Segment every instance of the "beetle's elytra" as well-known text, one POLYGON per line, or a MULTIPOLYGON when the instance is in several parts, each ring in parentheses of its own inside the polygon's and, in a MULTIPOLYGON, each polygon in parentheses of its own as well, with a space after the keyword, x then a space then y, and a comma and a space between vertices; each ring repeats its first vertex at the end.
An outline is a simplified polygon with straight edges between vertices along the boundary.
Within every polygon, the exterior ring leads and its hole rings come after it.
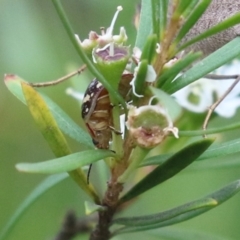
MULTIPOLYGON (((111 114, 112 107, 110 101, 108 92, 99 81, 95 78, 89 85, 85 93, 82 106, 82 117, 85 123, 92 138, 94 144, 97 148, 104 149, 109 149, 109 143, 112 138, 112 112, 111 114)), ((133 74, 127 73, 122 75, 122 78, 119 85, 119 92, 125 99, 130 89, 130 85, 129 84, 133 77, 133 74)))

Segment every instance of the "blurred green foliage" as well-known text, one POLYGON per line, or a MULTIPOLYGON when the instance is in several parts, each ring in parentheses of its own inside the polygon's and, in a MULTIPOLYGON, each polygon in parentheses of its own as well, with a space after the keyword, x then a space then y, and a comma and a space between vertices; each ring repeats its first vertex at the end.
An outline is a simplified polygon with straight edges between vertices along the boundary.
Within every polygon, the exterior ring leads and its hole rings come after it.
MULTIPOLYGON (((0 18, 0 74, 2 78, 0 85, 0 188, 0 228, 4 225, 22 200, 46 176, 25 174, 17 172, 14 166, 17 162, 36 162, 54 158, 41 134, 37 129, 28 109, 17 100, 6 88, 3 82, 4 73, 15 73, 30 82, 41 82, 55 79, 79 67, 81 62, 69 40, 56 13, 51 1, 23 0, 24 1, 2 0, 0 4, 1 13, 0 18)), ((213 191, 221 186, 238 178, 240 170, 236 168, 225 170, 212 170, 195 172, 187 171, 181 173, 173 179, 141 196, 137 204, 132 205, 128 211, 127 215, 146 214, 167 209, 194 199, 213 191)), ((65 212, 70 209, 76 210, 79 215, 84 215, 83 199, 86 198, 73 181, 68 179, 48 192, 37 202, 33 205, 10 235, 8 239, 52 239, 60 227, 65 212)), ((134 44, 136 31, 133 25, 133 17, 138 0, 133 1, 123 0, 119 1, 75 0, 62 1, 76 33, 80 35, 82 40, 87 37, 90 30, 98 31, 99 27, 108 26, 117 6, 121 4, 124 10, 120 14, 114 31, 119 32, 119 26, 125 26, 130 42, 134 44)), ((190 221, 178 225, 184 228, 202 230, 235 239, 240 239, 240 234, 238 225, 240 208, 239 204, 240 196, 237 195, 218 208, 190 221)), ((93 78, 84 72, 83 76, 75 77, 72 81, 42 90, 49 95, 78 123, 82 124, 80 117, 80 105, 74 100, 65 94, 66 87, 72 85, 79 90, 84 91, 88 83, 93 78)), ((225 123, 229 124, 229 120, 217 119, 210 124, 217 126, 225 123)), ((79 147, 77 143, 67 138, 73 151, 78 151, 79 147)), ((239 136, 240 130, 227 134, 227 138, 231 139, 235 135, 239 136)), ((146 239, 145 233, 137 233, 138 240, 146 239)), ((117 239, 128 239, 131 235, 123 235, 117 239)), ((239 114, 232 121, 239 119, 239 114)))

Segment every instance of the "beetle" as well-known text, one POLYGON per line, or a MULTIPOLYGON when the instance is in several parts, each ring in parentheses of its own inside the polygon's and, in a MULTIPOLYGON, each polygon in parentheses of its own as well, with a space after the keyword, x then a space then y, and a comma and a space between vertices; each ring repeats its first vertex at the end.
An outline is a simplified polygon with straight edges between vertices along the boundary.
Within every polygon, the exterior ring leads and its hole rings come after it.
MULTIPOLYGON (((99 81, 95 78, 89 85, 84 95, 81 114, 83 119, 92 138, 94 144, 97 148, 102 149, 109 149, 109 143, 112 138, 112 130, 116 131, 112 125, 112 107, 110 100, 108 91, 104 87, 99 81)), ((124 72, 120 81, 118 89, 119 92, 125 100, 130 90, 130 82, 134 75, 128 72, 124 72)))

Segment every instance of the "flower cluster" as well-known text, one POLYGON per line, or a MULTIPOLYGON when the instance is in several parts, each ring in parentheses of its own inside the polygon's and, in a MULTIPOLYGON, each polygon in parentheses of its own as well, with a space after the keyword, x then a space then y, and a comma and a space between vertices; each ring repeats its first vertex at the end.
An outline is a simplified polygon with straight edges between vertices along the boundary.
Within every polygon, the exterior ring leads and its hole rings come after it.
MULTIPOLYGON (((234 80, 213 80, 202 78, 187 86, 177 92, 173 94, 179 104, 183 107, 190 111, 200 113, 205 112, 208 108, 210 106, 218 99, 223 96, 226 91, 232 84, 234 80)), ((222 103, 214 110, 219 116, 227 118, 233 117, 236 113, 237 109, 240 105, 240 85, 238 84, 226 97, 222 103)), ((218 75, 238 75, 239 71, 240 61, 236 60, 229 65, 225 65, 217 69, 214 73, 218 75)))
MULTIPOLYGON (((129 73, 134 72, 131 76, 131 80, 128 84, 128 89, 132 88, 132 93, 135 97, 140 98, 145 97, 136 92, 135 87, 135 82, 142 64, 141 59, 142 51, 135 47, 132 51, 132 56, 129 52, 130 48, 123 45, 127 39, 125 28, 121 26, 119 35, 113 35, 113 31, 116 20, 119 13, 122 9, 122 7, 118 7, 109 28, 99 36, 96 32, 91 31, 89 35, 89 39, 85 39, 82 43, 77 35, 74 35, 83 49, 87 51, 91 51, 93 61, 104 76, 105 76, 107 80, 108 72, 111 72, 115 65, 121 62, 125 62, 123 68, 118 65, 118 69, 122 69, 120 73, 122 80, 126 71, 129 73), (136 67, 133 67, 134 63, 136 67), (110 66, 111 70, 108 70, 110 66)), ((173 127, 173 123, 164 107, 158 104, 156 105, 150 105, 152 104, 136 107, 131 103, 129 106, 129 111, 128 118, 125 120, 123 125, 121 120, 122 132, 125 130, 125 121, 128 130, 138 146, 145 148, 151 148, 156 146, 162 142, 169 133, 171 133, 176 137, 178 137, 178 128, 173 127)), ((157 75, 152 65, 148 64, 144 82, 147 84, 152 84, 156 79, 157 75)), ((77 97, 81 96, 71 89, 68 89, 68 94, 77 97)), ((156 47, 156 52, 158 53, 160 49, 159 43, 156 47)), ((119 92, 121 95, 121 89, 122 81, 118 87, 119 92)), ((111 83, 113 87, 116 81, 111 83)), ((110 78, 113 78, 111 74, 110 78)))
POLYGON ((126 32, 124 27, 121 27, 120 30, 119 35, 113 35, 113 31, 116 20, 118 15, 121 10, 122 12, 122 7, 120 6, 118 6, 115 14, 109 28, 108 27, 106 31, 105 32, 103 28, 102 31, 101 35, 97 34, 95 31, 91 31, 89 34, 89 38, 82 41, 80 39, 78 35, 76 33, 75 36, 76 38, 82 48, 87 51, 90 51, 97 46, 101 48, 102 47, 106 46, 108 44, 113 42, 114 43, 121 44, 127 41, 127 37, 126 32))

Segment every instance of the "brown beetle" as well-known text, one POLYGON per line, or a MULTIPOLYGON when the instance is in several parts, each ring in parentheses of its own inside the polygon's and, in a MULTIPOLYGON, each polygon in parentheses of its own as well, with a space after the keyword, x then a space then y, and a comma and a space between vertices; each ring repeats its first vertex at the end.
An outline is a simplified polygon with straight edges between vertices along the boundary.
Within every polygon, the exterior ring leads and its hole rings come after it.
MULTIPOLYGON (((112 111, 112 106, 110 102, 108 91, 104 87, 97 79, 94 79, 89 85, 85 93, 82 106, 82 117, 85 122, 94 144, 97 148, 102 149, 109 149, 109 143, 112 138, 112 129, 114 129, 112 125, 112 116, 111 109, 112 111)), ((130 84, 129 84, 133 77, 132 73, 124 73, 120 82, 118 90, 122 97, 125 99, 130 89, 130 84)))

